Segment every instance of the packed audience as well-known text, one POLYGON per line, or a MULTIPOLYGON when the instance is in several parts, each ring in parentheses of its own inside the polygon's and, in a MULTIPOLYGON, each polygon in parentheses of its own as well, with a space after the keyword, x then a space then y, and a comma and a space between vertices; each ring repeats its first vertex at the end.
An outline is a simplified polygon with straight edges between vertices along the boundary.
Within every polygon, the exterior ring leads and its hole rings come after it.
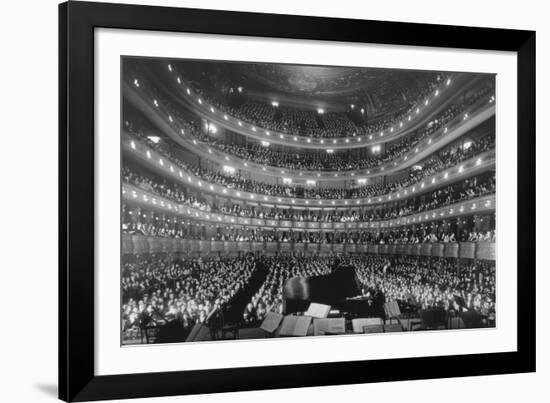
POLYGON ((240 217, 280 220, 323 222, 361 222, 392 219, 435 209, 489 194, 493 194, 496 190, 496 186, 494 173, 473 177, 424 194, 397 202, 360 208, 353 207, 344 211, 331 210, 327 211, 286 208, 274 208, 235 203, 227 201, 218 201, 214 199, 210 203, 195 193, 177 184, 151 175, 141 174, 127 166, 122 171, 123 182, 137 186, 147 191, 201 211, 217 213, 240 217))
MULTIPOLYGON (((477 242, 494 242, 495 238, 494 230, 483 232, 474 230, 470 231, 463 229, 455 232, 450 228, 439 232, 433 228, 427 227, 423 229, 405 230, 399 233, 404 234, 402 238, 394 238, 394 232, 370 232, 364 231, 330 232, 297 231, 287 230, 249 229, 220 230, 210 239, 219 241, 254 242, 283 242, 325 244, 407 244, 434 243, 477 242)), ((206 239, 200 232, 195 232, 195 239, 206 239)))
POLYGON ((121 176, 123 182, 137 186, 142 189, 174 201, 180 204, 188 206, 203 211, 211 211, 211 206, 199 197, 195 195, 187 189, 175 183, 173 183, 165 179, 161 179, 156 176, 149 176, 136 172, 127 166, 123 166, 121 176))
POLYGON ((183 160, 173 150, 168 141, 153 142, 140 131, 134 129, 130 122, 125 121, 125 125, 129 133, 139 138, 149 146, 165 156, 179 167, 208 182, 225 186, 229 188, 260 194, 273 196, 319 199, 340 199, 379 196, 411 185, 432 174, 470 158, 476 155, 494 148, 495 138, 492 134, 475 141, 468 141, 468 148, 463 144, 456 144, 448 147, 426 159, 420 169, 410 170, 408 178, 382 185, 378 184, 370 184, 349 188, 330 188, 308 187, 289 185, 277 185, 260 182, 246 178, 239 172, 232 174, 224 172, 215 172, 195 165, 183 160))
POLYGON ((392 161, 408 152, 423 140, 433 134, 453 120, 468 107, 491 92, 490 87, 485 87, 459 105, 452 105, 439 114, 424 127, 392 143, 388 143, 383 151, 379 154, 361 156, 362 151, 356 152, 354 150, 340 151, 333 153, 312 153, 296 152, 285 150, 274 150, 267 146, 256 143, 246 146, 241 146, 235 143, 222 141, 205 133, 195 126, 189 123, 188 125, 195 128, 185 132, 190 133, 202 142, 221 151, 259 164, 297 170, 335 171, 356 170, 376 167, 392 161))
POLYGON ((381 290, 384 294, 387 301, 410 301, 420 309, 443 308, 448 311, 452 310, 459 311, 463 309, 472 310, 487 316, 495 313, 495 292, 496 286, 494 262, 481 261, 463 265, 458 269, 455 262, 450 259, 441 259, 431 262, 427 259, 419 259, 411 257, 397 257, 393 261, 380 257, 366 257, 366 264, 356 263, 358 276, 364 288, 381 290))
MULTIPOLYGON (((431 211, 495 192, 495 172, 489 171, 452 183, 438 180, 438 190, 424 190, 424 179, 495 148, 495 135, 465 135, 405 171, 344 187, 329 187, 269 184, 250 179, 247 172, 222 168, 210 160, 191 163, 176 143, 164 136, 155 136, 144 122, 136 124, 124 121, 125 130, 135 139, 139 139, 180 169, 206 183, 260 195, 315 199, 308 209, 270 207, 216 196, 152 172, 132 160, 123 161, 122 182, 196 210, 238 217, 300 222, 345 223, 383 221, 431 211), (321 209, 316 200, 365 198, 374 197, 368 207, 352 202, 347 209, 321 209), (414 196, 381 200, 381 196, 423 182, 414 196)), ((137 339, 142 329, 178 321, 187 332, 197 323, 205 323, 214 311, 225 306, 249 281, 256 269, 256 256, 225 257, 210 255, 200 257, 190 254, 123 254, 122 259, 122 328, 124 340, 137 339)), ((236 225, 159 212, 127 200, 122 204, 122 233, 132 235, 170 239, 189 240, 280 243, 281 250, 311 250, 304 245, 283 248, 284 243, 317 244, 320 251, 328 249, 325 245, 409 245, 468 242, 496 242, 494 213, 481 213, 389 228, 350 229, 355 225, 334 225, 339 229, 307 228, 300 230, 286 229, 291 226, 280 222, 276 228, 236 225)), ((403 301, 417 309, 442 308, 449 312, 472 310, 488 317, 495 315, 495 262, 455 259, 347 254, 339 258, 341 263, 355 266, 360 285, 360 294, 367 297, 382 291, 386 301, 403 301)), ((140 78, 133 83, 144 90, 185 139, 258 164, 298 170, 339 171, 367 169, 395 160, 430 138, 437 139, 443 127, 450 127, 476 104, 494 94, 494 88, 487 85, 436 114, 428 124, 395 141, 385 143, 375 156, 368 149, 315 153, 244 141, 241 135, 227 132, 224 141, 215 138, 216 130, 199 128, 176 104, 162 98, 162 94, 140 78)), ((345 113, 307 111, 255 101, 243 94, 231 107, 214 90, 220 83, 206 83, 204 71, 196 70, 191 76, 193 91, 220 110, 243 121, 268 130, 320 138, 377 134, 395 128, 424 101, 447 82, 448 75, 435 73, 413 88, 405 86, 401 91, 373 91, 367 113, 369 120, 363 121, 351 110, 345 113)), ((257 326, 269 311, 283 312, 282 288, 289 278, 329 274, 333 268, 334 258, 299 254, 278 254, 271 256, 261 253, 269 275, 242 312, 242 326, 257 326)), ((346 252, 373 248, 345 247, 346 252)))
POLYGON ((214 309, 221 306, 226 302, 246 283, 252 272, 253 266, 244 259, 206 260, 201 259, 182 261, 174 261, 167 256, 136 256, 123 263, 122 273, 123 317, 123 333, 136 325, 144 326, 149 325, 158 321, 163 322, 177 318, 181 319, 185 327, 190 327, 195 323, 201 323, 205 321, 208 314, 214 309))
POLYGON ((193 92, 212 105, 230 115, 245 122, 270 130, 290 134, 301 135, 320 138, 331 138, 375 133, 389 128, 396 125, 413 113, 416 108, 445 84, 450 76, 443 73, 433 73, 429 78, 419 81, 416 87, 403 87, 398 91, 387 91, 383 93, 371 93, 369 106, 366 107, 370 119, 351 119, 351 111, 320 113, 315 110, 301 110, 255 100, 248 98, 239 105, 230 106, 224 97, 216 96, 217 91, 215 87, 209 88, 200 76, 192 82, 193 92))
POLYGON ((477 224, 471 217, 466 220, 462 218, 441 222, 435 221, 430 225, 425 224, 378 231, 357 229, 334 229, 330 231, 284 229, 286 228, 235 227, 224 224, 219 225, 180 218, 166 216, 143 209, 129 209, 124 205, 122 232, 127 234, 209 241, 264 242, 284 242, 330 244, 338 243, 347 244, 408 244, 431 243, 476 242, 484 241, 489 242, 495 242, 495 232, 492 228, 490 215, 480 216, 476 218, 481 221, 477 224), (486 219, 485 225, 480 224, 486 219))
MULTIPOLYGON (((187 331, 196 323, 204 323, 214 310, 224 306, 240 288, 244 287, 255 269, 255 259, 250 257, 218 258, 211 257, 195 258, 182 258, 168 254, 151 255, 127 255, 123 256, 122 281, 122 329, 124 338, 128 339, 147 326, 157 326, 177 319, 187 331)), ((367 296, 380 290, 388 301, 406 302, 418 309, 442 308, 449 312, 472 310, 487 317, 495 314, 495 268, 493 262, 483 261, 461 263, 459 267, 456 261, 449 259, 434 260, 414 257, 386 257, 362 255, 338 257, 341 263, 354 265, 360 284, 361 294, 367 296)), ((306 277, 330 274, 334 259, 329 257, 285 255, 261 258, 268 269, 268 276, 243 311, 242 326, 257 326, 269 311, 282 312, 282 291, 285 281, 293 277, 306 277)))
MULTIPOLYGON (((197 124, 191 121, 183 114, 179 108, 168 102, 162 102, 163 108, 168 110, 173 123, 180 126, 180 133, 185 137, 191 136, 226 153, 261 164, 291 169, 324 170, 337 171, 364 169, 376 167, 391 161, 401 156, 422 141, 450 122, 480 99, 489 95, 494 91, 490 86, 485 86, 473 94, 469 95, 467 99, 462 99, 460 104, 454 104, 438 114, 424 127, 420 128, 403 138, 387 145, 379 155, 364 155, 352 151, 331 153, 312 153, 277 151, 256 143, 247 146, 239 145, 234 143, 221 141, 204 133, 197 124)), ((302 115, 308 113, 303 111, 295 111, 289 115, 295 114, 302 115)), ((288 109, 281 108, 284 112, 288 109)))
POLYGON ((416 230, 406 229, 400 229, 393 231, 378 232, 369 239, 369 243, 380 244, 410 244, 433 243, 477 242, 496 242, 496 234, 494 229, 492 230, 483 231, 474 227, 469 231, 467 227, 459 230, 455 226, 454 231, 451 225, 441 223, 436 225, 435 223, 416 230))

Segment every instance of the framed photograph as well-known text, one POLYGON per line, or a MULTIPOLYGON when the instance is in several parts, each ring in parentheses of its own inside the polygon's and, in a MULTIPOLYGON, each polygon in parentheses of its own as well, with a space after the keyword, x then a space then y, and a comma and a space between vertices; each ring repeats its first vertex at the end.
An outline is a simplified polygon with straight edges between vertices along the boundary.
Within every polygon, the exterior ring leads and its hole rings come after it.
POLYGON ((527 31, 98 3, 70 2, 59 5, 59 165, 60 169, 59 312, 59 397, 66 402, 528 372, 535 371, 535 32, 527 31))

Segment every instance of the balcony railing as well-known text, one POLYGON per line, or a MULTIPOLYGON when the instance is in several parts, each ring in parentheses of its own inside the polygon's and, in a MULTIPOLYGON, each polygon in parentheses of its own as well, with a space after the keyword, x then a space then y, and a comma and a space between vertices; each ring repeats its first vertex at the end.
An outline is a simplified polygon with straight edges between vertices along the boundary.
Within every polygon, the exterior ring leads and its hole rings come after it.
MULTIPOLYGON (((490 97, 484 97, 466 109, 448 124, 438 130, 418 143, 407 152, 392 160, 374 167, 348 171, 323 171, 290 169, 263 165, 221 152, 210 146, 194 139, 192 135, 182 135, 177 123, 166 110, 141 88, 134 88, 129 84, 125 84, 125 97, 132 102, 150 118, 169 136, 176 142, 208 159, 217 161, 222 160, 232 164, 235 168, 250 172, 256 172, 270 176, 281 176, 290 177, 297 181, 305 182, 306 180, 339 181, 343 179, 352 180, 357 177, 372 177, 390 174, 411 166, 437 150, 450 143, 493 116, 495 112, 494 103, 490 97)), ((336 139, 331 139, 327 149, 334 149, 336 139)), ((359 137, 343 148, 352 148, 359 137)), ((381 132, 374 137, 380 137, 376 143, 382 142, 381 132)), ((261 139, 271 141, 269 137, 261 139)))
POLYGON ((276 196, 269 196, 245 191, 207 182, 203 179, 180 167, 166 157, 130 135, 123 133, 122 140, 123 151, 130 154, 161 174, 184 186, 223 197, 246 201, 273 204, 292 207, 297 206, 311 208, 338 208, 362 205, 373 205, 380 203, 400 200, 415 196, 422 192, 430 191, 442 186, 450 184, 478 173, 487 171, 495 166, 495 150, 488 151, 424 179, 414 184, 396 191, 381 195, 342 199, 322 199, 276 196))
POLYGON ((145 207, 148 209, 212 224, 239 227, 258 227, 302 231, 361 230, 375 230, 393 228, 445 219, 460 217, 475 214, 483 214, 495 211, 495 194, 478 197, 465 201, 423 212, 386 220, 362 222, 342 222, 300 221, 239 217, 231 215, 209 212, 174 202, 129 184, 123 184, 123 200, 129 204, 134 204, 145 207))
POLYGON ((188 82, 173 68, 169 74, 176 84, 181 99, 191 107, 203 117, 228 129, 259 140, 266 140, 267 136, 275 143, 291 146, 295 146, 315 148, 344 148, 368 146, 397 139, 414 129, 437 110, 446 105, 442 100, 450 101, 461 92, 452 90, 456 88, 464 89, 472 85, 475 81, 465 74, 454 74, 429 96, 421 101, 411 109, 411 113, 393 126, 383 129, 387 138, 381 139, 374 135, 361 135, 332 138, 320 138, 285 132, 281 132, 259 127, 254 124, 235 117, 211 104, 208 100, 194 91, 192 83, 188 82), (336 139, 336 143, 332 142, 336 139))
POLYGON ((479 242, 407 244, 378 245, 374 244, 312 243, 286 242, 225 241, 193 240, 173 238, 163 238, 140 235, 122 234, 122 254, 160 253, 182 253, 194 255, 213 254, 236 255, 240 253, 257 252, 268 254, 283 253, 298 253, 328 255, 336 253, 419 256, 492 260, 496 259, 495 242, 479 242))

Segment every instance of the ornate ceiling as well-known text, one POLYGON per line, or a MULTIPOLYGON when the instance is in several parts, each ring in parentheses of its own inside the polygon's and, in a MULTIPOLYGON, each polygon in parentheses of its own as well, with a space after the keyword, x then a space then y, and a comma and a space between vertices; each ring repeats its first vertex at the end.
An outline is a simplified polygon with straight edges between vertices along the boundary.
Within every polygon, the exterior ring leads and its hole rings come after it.
POLYGON ((387 71, 354 68, 350 67, 331 67, 264 64, 243 64, 233 67, 244 75, 271 90, 279 91, 291 94, 302 93, 313 95, 319 95, 340 94, 351 91, 355 91, 359 88, 379 80, 388 75, 387 71))
POLYGON ((201 61, 180 61, 176 62, 182 71, 187 71, 200 81, 218 89, 242 86, 247 94, 252 97, 286 101, 295 104, 306 104, 339 109, 345 108, 352 104, 379 106, 389 103, 397 107, 399 103, 405 104, 410 101, 408 94, 412 94, 427 81, 432 81, 439 72, 432 72, 409 70, 329 66, 294 65, 284 64, 201 61))

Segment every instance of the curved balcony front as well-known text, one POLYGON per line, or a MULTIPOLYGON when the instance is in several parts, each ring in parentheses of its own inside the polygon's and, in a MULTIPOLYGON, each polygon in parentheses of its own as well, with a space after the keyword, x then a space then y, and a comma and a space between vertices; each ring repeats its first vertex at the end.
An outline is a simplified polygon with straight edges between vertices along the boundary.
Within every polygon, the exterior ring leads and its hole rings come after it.
POLYGON ((462 136, 494 116, 495 112, 495 105, 490 98, 483 98, 466 109, 446 125, 419 142, 407 152, 392 160, 374 167, 349 171, 322 171, 284 168, 260 164, 225 153, 212 146, 197 140, 191 134, 184 134, 170 114, 157 104, 149 102, 134 88, 127 86, 125 95, 130 102, 167 135, 174 141, 204 158, 219 162, 230 163, 234 168, 245 171, 259 173, 272 177, 284 176, 292 179, 295 183, 305 185, 308 181, 332 181, 351 180, 359 176, 363 178, 370 178, 382 175, 388 175, 400 171, 413 165, 462 136))
POLYGON ((338 199, 308 199, 296 197, 272 196, 249 192, 208 182, 176 164, 160 153, 152 149, 142 142, 123 132, 122 141, 122 149, 124 153, 162 175, 184 186, 225 198, 284 207, 320 208, 331 209, 361 205, 374 205, 378 203, 389 202, 403 199, 436 189, 440 187, 494 168, 495 164, 495 151, 493 150, 482 153, 452 167, 425 178, 421 181, 393 192, 382 195, 358 198, 338 199))
POLYGON ((354 253, 383 255, 416 256, 492 260, 496 259, 496 248, 494 242, 429 243, 419 244, 398 244, 382 245, 372 244, 316 243, 282 242, 228 241, 193 240, 189 239, 167 238, 139 235, 122 234, 122 254, 164 253, 187 253, 195 255, 206 255, 212 253, 222 253, 226 256, 236 255, 249 252, 258 252, 270 254, 281 253, 298 253, 328 255, 343 253, 354 253))
POLYGON ((124 183, 122 190, 122 197, 129 205, 134 204, 158 211, 212 224, 239 227, 255 227, 284 230, 303 231, 378 231, 382 229, 388 229, 438 220, 456 218, 469 215, 495 212, 495 195, 493 194, 478 197, 438 208, 425 212, 418 213, 387 220, 357 222, 332 222, 284 220, 240 217, 226 214, 204 211, 194 207, 178 203, 130 184, 124 183))
POLYGON ((433 114, 455 101, 458 96, 466 89, 478 83, 479 77, 474 78, 470 75, 458 73, 453 74, 428 97, 424 99, 415 106, 410 114, 392 127, 376 133, 344 137, 324 138, 276 131, 259 127, 254 124, 232 116, 213 105, 206 99, 194 91, 192 84, 188 82, 175 68, 165 71, 175 83, 180 100, 202 117, 227 129, 260 141, 268 140, 273 143, 294 147, 321 149, 344 149, 357 148, 374 145, 398 139, 428 121, 433 114))

